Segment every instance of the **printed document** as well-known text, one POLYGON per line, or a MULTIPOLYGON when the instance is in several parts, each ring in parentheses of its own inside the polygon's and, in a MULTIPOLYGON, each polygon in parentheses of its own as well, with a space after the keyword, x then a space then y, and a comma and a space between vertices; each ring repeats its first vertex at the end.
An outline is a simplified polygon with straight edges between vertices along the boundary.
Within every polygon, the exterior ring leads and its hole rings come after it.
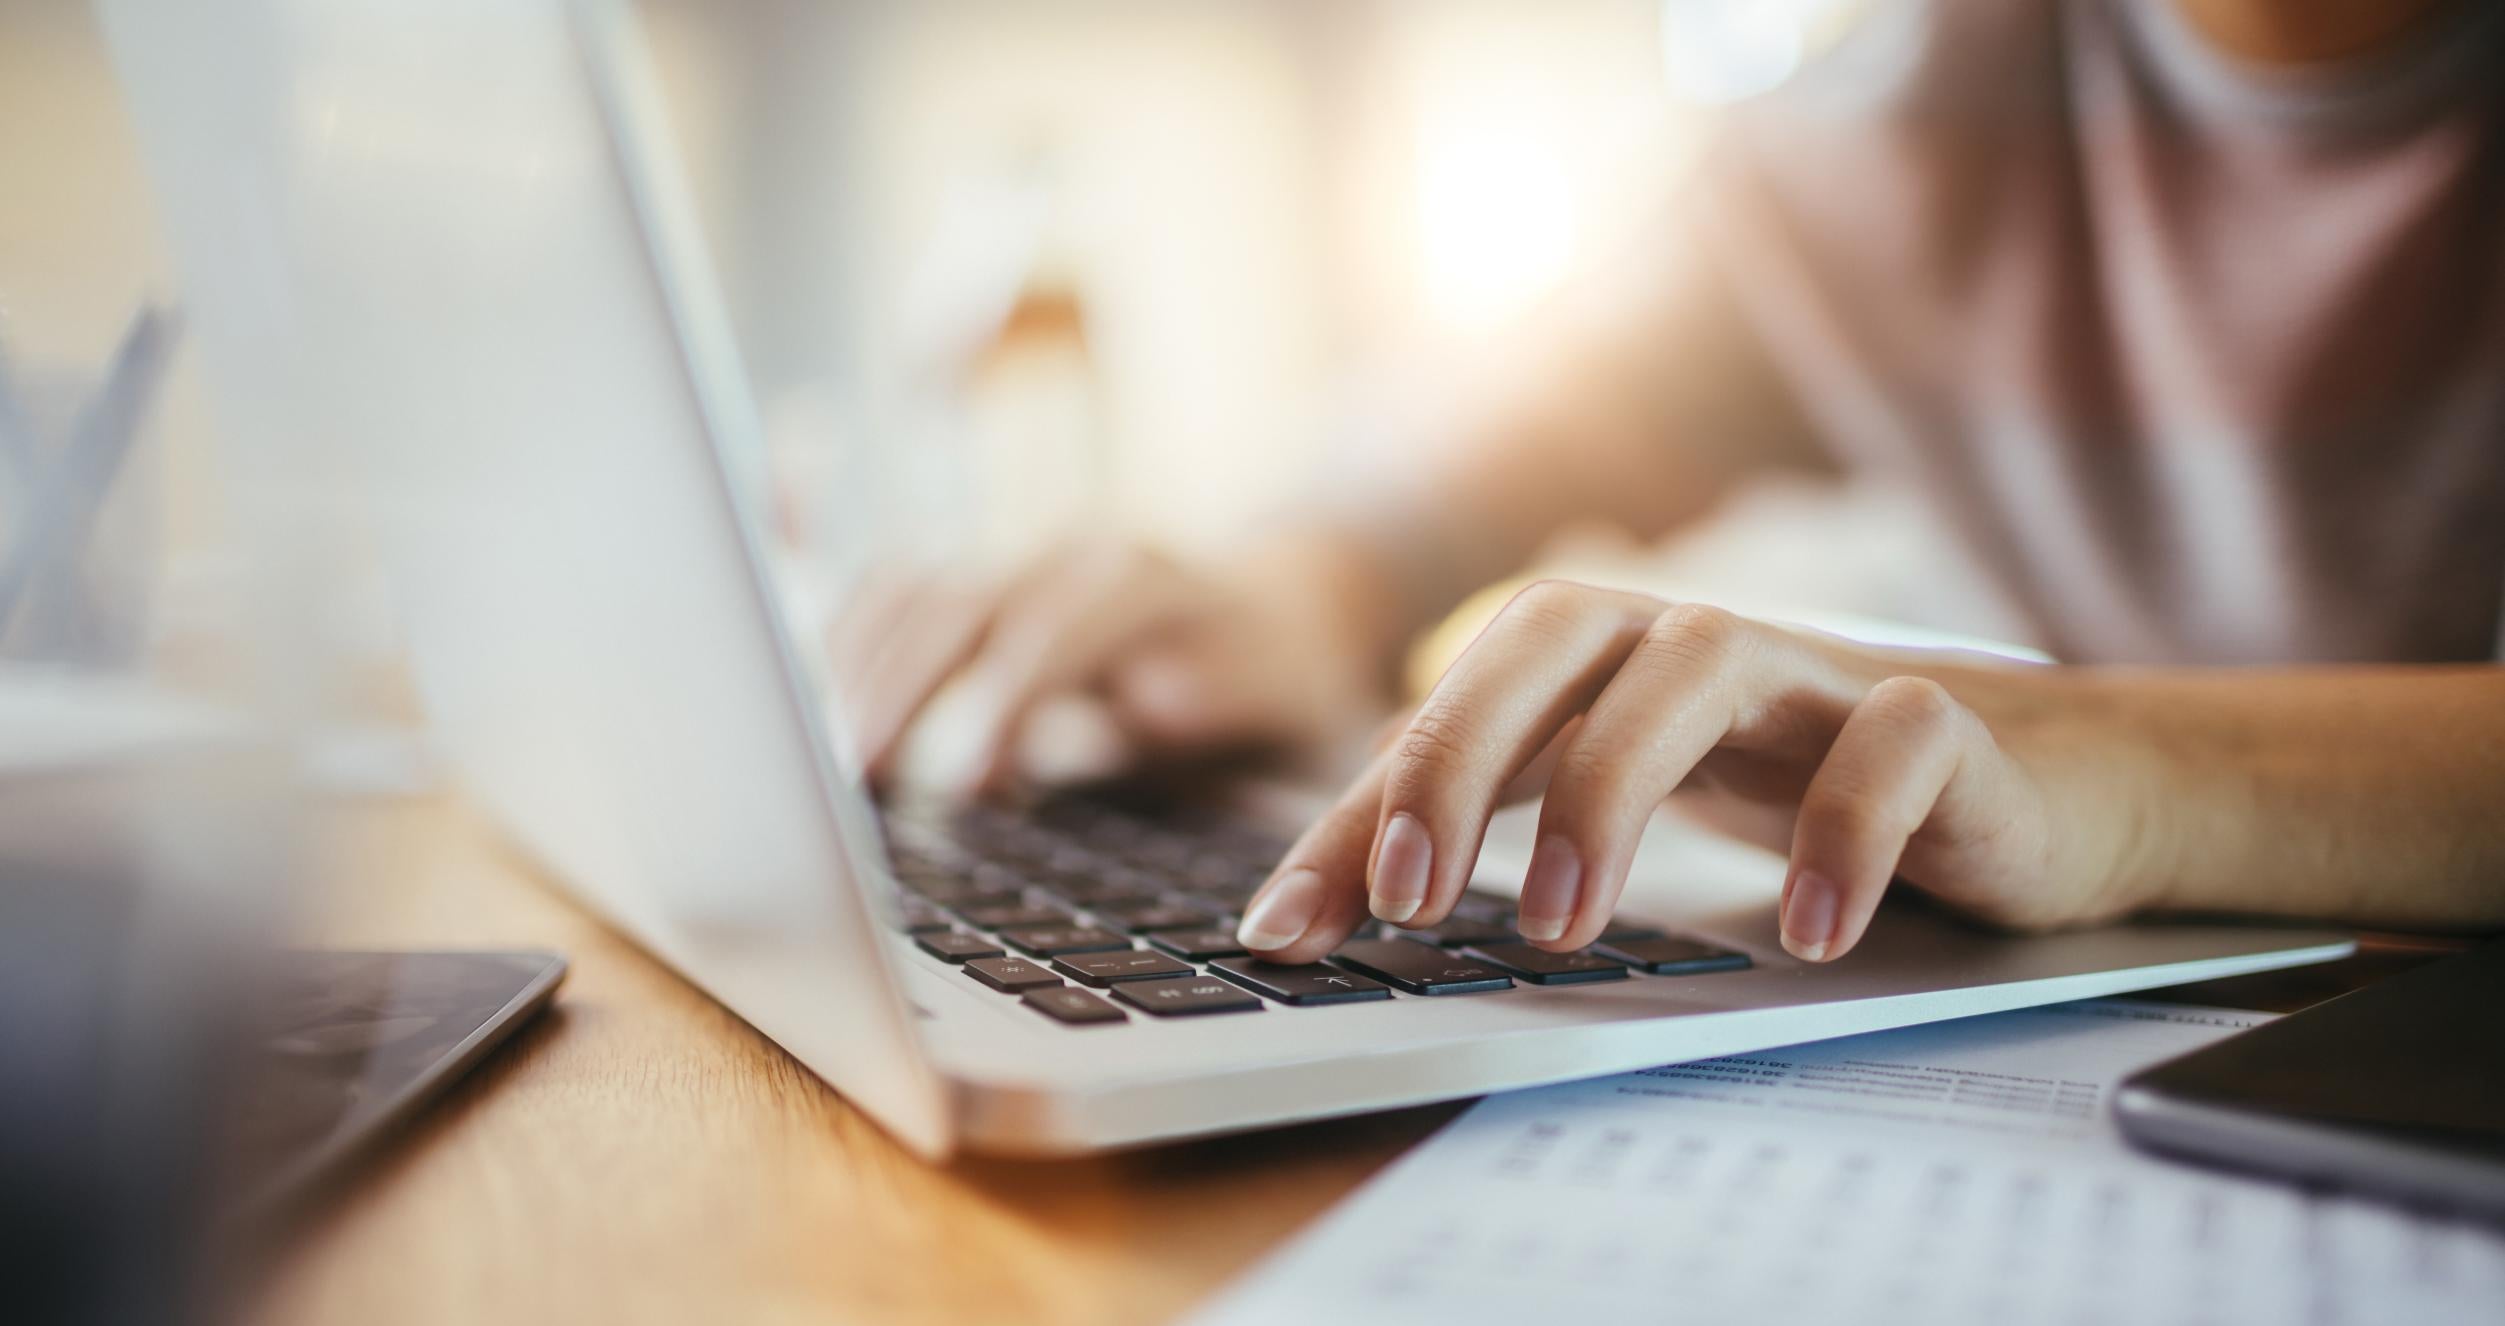
POLYGON ((2505 1322, 2505 1230, 2435 1212, 2414 1212, 2156 1159, 2131 1149, 2111 1122, 2107 1102, 2122 1077, 2268 1019, 2266 1014, 2109 999, 2021 1011, 1645 1071, 1486 1099, 1377 1177, 1196 1318, 1197 1326, 1266 1326, 1286 1320, 1505 1326, 1583 1320, 1721 1323, 2182 1323, 2505 1322))

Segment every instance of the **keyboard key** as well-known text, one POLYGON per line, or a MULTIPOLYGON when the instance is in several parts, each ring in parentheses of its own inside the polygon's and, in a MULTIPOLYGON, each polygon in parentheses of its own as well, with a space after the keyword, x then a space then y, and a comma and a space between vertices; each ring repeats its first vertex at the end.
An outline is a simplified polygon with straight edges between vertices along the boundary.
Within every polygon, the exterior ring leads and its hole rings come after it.
POLYGON ((1613 921, 1611 925, 1602 932, 1598 942, 1636 941, 1657 939, 1665 937, 1662 931, 1637 923, 1621 923, 1613 921))
POLYGON ((1050 987, 1030 989, 1021 997, 1024 1004, 1064 1024, 1087 1025, 1125 1022, 1128 1018, 1121 1010, 1089 992, 1056 983, 1050 987))
POLYGON ((1167 954, 1142 950, 1073 954, 1053 960, 1053 969, 1084 984, 1101 988, 1122 981, 1193 975, 1193 967, 1167 954))
POLYGON ((1204 975, 1161 980, 1124 982, 1112 987, 1116 997, 1158 1016, 1182 1016, 1260 1010, 1261 1000, 1223 979, 1204 975))
POLYGON ((1614 939, 1607 935, 1593 947, 1601 954, 1654 975, 1684 975, 1747 969, 1753 964, 1747 954, 1720 948, 1691 939, 1655 934, 1652 938, 1614 939))
POLYGON ((976 936, 955 931, 947 931, 917 936, 916 943, 922 950, 944 961, 960 964, 970 959, 1001 956, 1004 952, 1001 946, 976 936))
POLYGON ((967 923, 981 929, 997 931, 1061 925, 1073 919, 1061 908, 1022 902, 1011 903, 956 908, 957 914, 967 923))
POLYGON ((1504 943, 1518 941, 1520 936, 1510 925, 1466 919, 1451 915, 1444 923, 1420 930, 1406 931, 1387 925, 1381 928, 1383 938, 1404 937, 1446 948, 1461 947, 1485 943, 1504 943))
POLYGON ((1250 897, 1250 891, 1243 897, 1232 897, 1208 890, 1192 890, 1172 895, 1172 899, 1188 907, 1198 907, 1212 917, 1226 917, 1231 922, 1245 903, 1245 897, 1250 897))
POLYGON ((1061 978, 1032 960, 1015 956, 972 959, 964 964, 966 974, 996 990, 1013 993, 1042 986, 1056 986, 1061 984, 1061 978))
POLYGON ((1222 928, 1159 931, 1146 936, 1148 942, 1157 948, 1181 958, 1197 960, 1244 955, 1248 951, 1236 939, 1233 930, 1222 928))
POLYGON ((1176 875, 1188 868, 1192 860, 1202 850, 1197 838, 1176 836, 1146 837, 1126 846, 1125 857, 1132 862, 1163 875, 1176 875))
POLYGON ((1130 940, 1124 935, 1089 926, 1051 926, 1003 931, 1002 936, 1010 945, 1035 956, 1052 957, 1069 953, 1126 950, 1131 947, 1130 940))
POLYGON ((1275 856, 1256 862, 1250 862, 1222 855, 1206 854, 1193 860, 1183 873, 1184 880, 1192 888, 1227 898, 1239 900, 1247 896, 1268 879, 1275 856))
POLYGON ((1391 990, 1370 978, 1324 964, 1277 965, 1246 957, 1220 959, 1211 963, 1212 970, 1264 996, 1294 1006, 1303 1006, 1390 999, 1391 990))
POLYGON ((1161 894, 1154 882, 1119 873, 1091 872, 1057 877, 1048 884, 1048 891, 1068 902, 1083 907, 1113 904, 1144 903, 1158 900, 1161 894))
POLYGON ((1206 928, 1213 919, 1208 912, 1159 900, 1126 905, 1098 905, 1091 908, 1101 922, 1137 933, 1175 929, 1206 928))
POLYGON ((1518 942, 1477 946, 1470 950, 1473 956, 1484 958, 1536 984, 1549 985, 1593 982, 1624 979, 1628 973, 1625 964, 1582 950, 1555 954, 1518 942))
POLYGON ((1490 964, 1411 940, 1354 940, 1329 957, 1332 963, 1384 981, 1411 993, 1427 995, 1457 994, 1508 989, 1514 984, 1505 973, 1490 964))
POLYGON ((1455 902, 1450 915, 1454 918, 1507 927, 1510 934, 1510 923, 1518 910, 1518 902, 1514 898, 1477 888, 1469 888, 1455 902))

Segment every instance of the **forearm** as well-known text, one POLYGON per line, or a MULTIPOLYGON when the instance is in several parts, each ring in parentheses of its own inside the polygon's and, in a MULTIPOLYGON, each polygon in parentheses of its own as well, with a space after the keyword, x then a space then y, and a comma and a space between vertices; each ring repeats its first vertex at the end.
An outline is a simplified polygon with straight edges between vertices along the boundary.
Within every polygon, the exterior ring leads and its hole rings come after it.
POLYGON ((1985 684, 1984 711, 2002 708, 2009 739, 2024 748, 2096 753, 2068 764, 2076 778, 2108 783, 2120 813, 2085 821, 2119 837, 2117 869, 2129 875, 2141 904, 2158 909, 2258 913, 2402 926, 2505 927, 2505 669, 2489 667, 2383 667, 2268 670, 2047 669, 2017 688, 1985 684))
POLYGON ((1558 532, 1582 522, 1600 523, 1649 540, 1690 522, 1722 497, 1737 468, 1728 456, 1681 441, 1670 423, 1600 406, 1595 395, 1573 410, 1557 403, 1518 410, 1443 447, 1418 446, 1399 477, 1360 486, 1353 494, 1324 493, 1264 534, 1246 560, 1274 584, 1293 585, 1307 601, 1329 605, 1333 632, 1387 677, 1409 642, 1467 595, 1529 564, 1558 532))

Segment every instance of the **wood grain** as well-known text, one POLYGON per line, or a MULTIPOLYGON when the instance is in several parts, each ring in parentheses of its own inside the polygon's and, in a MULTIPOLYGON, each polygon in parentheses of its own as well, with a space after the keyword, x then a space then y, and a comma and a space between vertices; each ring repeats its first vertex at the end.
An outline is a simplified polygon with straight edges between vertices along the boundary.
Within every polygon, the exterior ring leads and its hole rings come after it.
MULTIPOLYGON (((1079 1161, 920 1163, 779 1050, 537 879, 461 804, 447 800, 368 807, 345 814, 335 857, 344 867, 313 904, 306 928, 316 942, 361 947, 552 947, 574 961, 555 1011, 458 1088, 313 1215, 260 1281, 249 1317, 274 1323, 823 1322, 1121 1326, 1170 1321, 1461 1108, 1452 1104, 1079 1161)), ((2291 1010, 2458 945, 2398 941, 2345 963, 2180 989, 2195 1001, 2291 1010)))
POLYGON ((536 878, 456 801, 366 807, 346 814, 334 858, 349 868, 314 901, 306 927, 317 943, 371 947, 552 947, 574 962, 554 1013, 495 1057, 313 1214, 255 1292, 251 1318, 280 1323, 694 1321, 1121 1325, 1170 1321, 1458 1109, 1448 1105, 1081 1161, 921 1163, 778 1049, 536 878))

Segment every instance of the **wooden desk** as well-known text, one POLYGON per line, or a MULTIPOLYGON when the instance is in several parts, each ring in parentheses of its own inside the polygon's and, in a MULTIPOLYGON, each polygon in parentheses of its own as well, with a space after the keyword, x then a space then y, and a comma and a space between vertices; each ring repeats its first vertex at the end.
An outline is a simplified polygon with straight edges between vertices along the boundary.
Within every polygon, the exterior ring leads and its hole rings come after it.
POLYGON ((878 1323, 979 1322, 989 1326, 1119 1326, 1170 1321, 1460 1108, 1447 1105, 1072 1163, 967 1161, 936 1168, 914 1158, 773 1045, 541 882, 468 810, 449 800, 350 811, 340 856, 375 873, 334 883, 307 924, 318 943, 374 947, 551 947, 574 962, 555 1010, 455 1091, 313 1219, 261 1294, 256 1319, 304 1324, 601 1321, 878 1323))
MULTIPOLYGON (((467 809, 448 799, 349 811, 341 857, 374 873, 334 882, 307 925, 318 942, 367 947, 555 947, 574 961, 556 1010, 450 1095, 312 1219, 256 1297, 255 1319, 302 1323, 693 1322, 978 1322, 988 1326, 1114 1326, 1171 1321, 1461 1107, 1451 1104, 1084 1161, 923 1163, 910 1156, 778 1049, 534 878, 467 809)), ((2366 960, 2190 990, 2210 1002, 2293 1008, 2413 958, 2386 951, 2366 960)))

